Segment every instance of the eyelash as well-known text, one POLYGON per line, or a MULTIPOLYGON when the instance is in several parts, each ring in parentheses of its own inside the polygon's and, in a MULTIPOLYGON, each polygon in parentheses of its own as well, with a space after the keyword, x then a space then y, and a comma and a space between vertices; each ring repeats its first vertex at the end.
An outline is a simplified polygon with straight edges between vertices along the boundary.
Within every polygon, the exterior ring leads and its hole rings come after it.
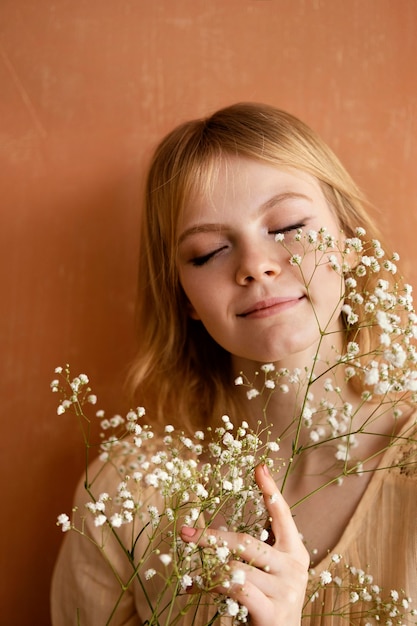
POLYGON ((199 267, 205 264, 206 263, 214 256, 219 252, 225 249, 228 246, 224 246, 211 252, 205 255, 197 257, 191 259, 191 262, 194 266, 199 267))
POLYGON ((268 231, 269 233, 274 235, 279 234, 283 234, 297 230, 305 227, 305 223, 298 223, 287 227, 274 230, 270 231, 268 231))
MULTIPOLYGON (((222 247, 211 252, 205 255, 200 256, 192 258, 191 262, 193 266, 200 267, 207 263, 213 257, 218 253, 227 248, 227 246, 222 246, 222 247)), ((275 235, 280 233, 284 234, 301 228, 304 228, 305 224, 303 223, 298 223, 284 228, 268 231, 268 234, 275 235)))

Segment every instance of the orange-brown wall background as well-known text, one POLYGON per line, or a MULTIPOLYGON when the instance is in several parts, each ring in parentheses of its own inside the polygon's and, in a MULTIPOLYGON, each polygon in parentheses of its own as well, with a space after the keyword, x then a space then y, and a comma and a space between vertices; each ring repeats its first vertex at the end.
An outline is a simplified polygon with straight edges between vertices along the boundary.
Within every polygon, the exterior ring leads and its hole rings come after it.
POLYGON ((405 269, 411 282, 416 280, 417 150, 417 1, 404 0, 0 0, 0 47, 1 317, 1 540, 0 623, 9 626, 48 625, 48 592, 51 572, 62 535, 55 525, 56 514, 70 509, 72 491, 83 466, 83 448, 75 421, 68 415, 56 416, 56 398, 48 390, 55 366, 69 362, 74 373, 87 372, 98 394, 100 405, 110 413, 125 409, 122 393, 123 378, 134 348, 133 319, 141 180, 146 160, 159 137, 177 123, 239 100, 266 101, 295 113, 319 131, 335 150, 379 210, 379 218, 393 245, 406 257, 405 269))

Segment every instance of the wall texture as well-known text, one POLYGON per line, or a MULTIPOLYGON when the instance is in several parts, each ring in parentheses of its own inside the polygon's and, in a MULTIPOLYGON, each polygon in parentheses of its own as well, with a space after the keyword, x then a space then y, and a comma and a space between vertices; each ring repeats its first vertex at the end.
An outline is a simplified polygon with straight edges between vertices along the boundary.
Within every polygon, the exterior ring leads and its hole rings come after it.
POLYGON ((238 100, 266 101, 292 111, 321 132, 380 211, 379 218, 394 245, 406 258, 405 268, 411 281, 416 281, 417 174, 417 91, 415 65, 417 54, 417 2, 411 0, 107 0, 2 0, 0 4, 0 163, 1 192, 0 262, 1 438, 0 473, 2 484, 0 622, 9 626, 48 625, 48 593, 51 570, 62 537, 55 525, 56 514, 70 508, 72 491, 83 466, 83 450, 76 424, 68 415, 58 417, 49 385, 55 366, 69 362, 75 373, 87 371, 100 398, 99 403, 111 413, 124 409, 122 383, 134 344, 133 319, 141 178, 146 160, 157 139, 175 124, 238 100))

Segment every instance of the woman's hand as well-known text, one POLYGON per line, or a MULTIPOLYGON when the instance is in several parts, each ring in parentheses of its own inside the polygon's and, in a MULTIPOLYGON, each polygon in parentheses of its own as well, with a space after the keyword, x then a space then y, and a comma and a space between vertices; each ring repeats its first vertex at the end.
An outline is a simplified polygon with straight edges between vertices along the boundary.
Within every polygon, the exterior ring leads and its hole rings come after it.
POLYGON ((252 626, 299 626, 308 577, 309 557, 301 539, 289 508, 265 465, 259 465, 255 470, 256 481, 263 494, 265 502, 271 521, 271 529, 275 539, 274 544, 270 545, 248 535, 217 530, 182 528, 181 536, 184 541, 197 543, 201 547, 209 546, 209 536, 215 536, 219 545, 225 541, 231 552, 238 553, 243 561, 230 561, 230 581, 241 579, 236 570, 244 571, 244 583, 231 582, 230 586, 219 585, 215 590, 228 596, 248 608, 252 626))

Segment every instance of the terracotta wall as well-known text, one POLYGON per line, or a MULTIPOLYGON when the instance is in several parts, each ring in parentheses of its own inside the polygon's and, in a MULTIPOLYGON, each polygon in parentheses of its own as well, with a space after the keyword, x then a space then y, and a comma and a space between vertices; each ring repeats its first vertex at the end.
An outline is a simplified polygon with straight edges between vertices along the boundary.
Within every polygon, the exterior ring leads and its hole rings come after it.
POLYGON ((380 210, 380 219, 395 247, 406 254, 410 280, 416 280, 417 174, 417 93, 415 63, 417 58, 417 2, 411 0, 65 0, 0 0, 0 57, 1 297, 1 473, 2 480, 0 622, 9 626, 48 625, 48 589, 51 570, 62 535, 55 525, 56 514, 70 508, 72 490, 83 465, 83 452, 76 424, 66 415, 58 417, 49 387, 55 365, 71 362, 74 372, 88 372, 99 395, 101 405, 111 412, 124 409, 121 390, 125 369, 134 347, 133 316, 141 175, 150 150, 160 136, 175 124, 237 100, 267 101, 298 114, 324 135, 380 210))

